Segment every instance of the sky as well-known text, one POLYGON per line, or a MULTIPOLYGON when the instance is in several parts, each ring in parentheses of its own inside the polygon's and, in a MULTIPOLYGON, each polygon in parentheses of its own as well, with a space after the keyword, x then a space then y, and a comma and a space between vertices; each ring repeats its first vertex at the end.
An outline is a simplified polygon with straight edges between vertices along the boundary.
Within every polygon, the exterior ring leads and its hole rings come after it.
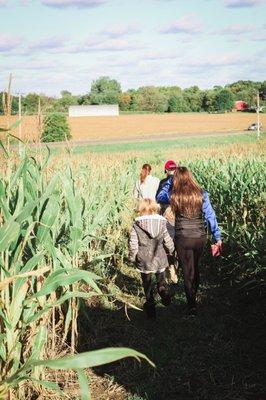
POLYGON ((242 79, 260 81, 266 79, 266 0, 0 0, 0 91, 6 87, 9 72, 13 74, 13 89, 24 94, 30 92, 59 96, 62 90, 68 90, 74 94, 83 94, 89 92, 92 81, 102 76, 109 76, 120 81, 123 90, 150 85, 161 86, 176 85, 182 88, 196 85, 203 89, 225 84, 242 79))

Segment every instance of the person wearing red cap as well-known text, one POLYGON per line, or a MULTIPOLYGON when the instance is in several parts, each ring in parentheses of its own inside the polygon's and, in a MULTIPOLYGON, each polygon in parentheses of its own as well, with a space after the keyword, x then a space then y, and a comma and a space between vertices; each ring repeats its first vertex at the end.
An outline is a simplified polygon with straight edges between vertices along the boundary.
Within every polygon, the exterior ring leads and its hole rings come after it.
POLYGON ((164 169, 166 176, 166 178, 165 178, 160 181, 158 189, 156 195, 156 199, 157 203, 159 203, 161 207, 161 212, 163 215, 168 206, 170 201, 169 198, 169 189, 172 185, 173 176, 177 166, 176 162, 172 160, 169 160, 165 162, 164 169))
MULTIPOLYGON (((166 177, 160 181, 156 196, 156 200, 160 205, 161 210, 161 214, 166 218, 167 222, 167 228, 170 235, 173 240, 174 236, 174 218, 168 217, 171 213, 169 206, 170 199, 169 194, 172 186, 173 176, 177 167, 176 161, 169 160, 165 162, 164 168, 166 177)), ((172 281, 175 285, 178 281, 178 266, 177 255, 170 255, 166 249, 165 249, 167 253, 168 261, 169 266, 166 271, 170 281, 172 281)))

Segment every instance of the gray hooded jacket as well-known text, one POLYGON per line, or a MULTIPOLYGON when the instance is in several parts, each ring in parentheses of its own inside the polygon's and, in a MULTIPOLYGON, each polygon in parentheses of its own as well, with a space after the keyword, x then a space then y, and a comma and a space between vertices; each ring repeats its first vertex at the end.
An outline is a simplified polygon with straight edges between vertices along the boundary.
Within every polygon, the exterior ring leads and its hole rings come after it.
POLYGON ((139 270, 143 273, 152 273, 163 272, 168 266, 168 262, 164 246, 164 244, 169 251, 171 255, 174 251, 174 244, 167 230, 166 219, 158 214, 144 216, 136 218, 131 231, 129 246, 129 255, 131 261, 136 261, 139 270))

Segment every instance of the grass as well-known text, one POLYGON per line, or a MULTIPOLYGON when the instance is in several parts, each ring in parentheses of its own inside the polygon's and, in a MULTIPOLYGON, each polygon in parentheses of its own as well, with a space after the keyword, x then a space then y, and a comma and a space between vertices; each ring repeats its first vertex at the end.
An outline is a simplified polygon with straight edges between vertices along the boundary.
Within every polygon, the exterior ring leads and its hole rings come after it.
MULTIPOLYGON (((196 148, 201 148, 215 146, 222 146, 232 144, 249 144, 257 141, 255 134, 248 133, 243 135, 238 135, 211 137, 204 137, 198 138, 194 137, 188 138, 183 138, 168 140, 161 140, 145 141, 129 143, 102 144, 81 146, 77 146, 74 150, 74 154, 82 154, 87 152, 102 153, 109 152, 107 153, 134 151, 153 151, 173 149, 183 149, 187 148, 191 149, 196 148)), ((265 133, 261 135, 262 139, 266 137, 265 133)))

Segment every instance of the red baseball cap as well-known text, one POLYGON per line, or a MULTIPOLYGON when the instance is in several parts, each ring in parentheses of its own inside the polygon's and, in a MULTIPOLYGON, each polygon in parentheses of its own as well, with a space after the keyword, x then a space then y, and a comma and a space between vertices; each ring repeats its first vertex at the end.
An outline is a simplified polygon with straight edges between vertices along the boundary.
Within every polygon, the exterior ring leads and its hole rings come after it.
POLYGON ((176 165, 175 161, 171 160, 167 160, 164 166, 165 171, 166 170, 175 170, 177 167, 177 163, 176 165))

